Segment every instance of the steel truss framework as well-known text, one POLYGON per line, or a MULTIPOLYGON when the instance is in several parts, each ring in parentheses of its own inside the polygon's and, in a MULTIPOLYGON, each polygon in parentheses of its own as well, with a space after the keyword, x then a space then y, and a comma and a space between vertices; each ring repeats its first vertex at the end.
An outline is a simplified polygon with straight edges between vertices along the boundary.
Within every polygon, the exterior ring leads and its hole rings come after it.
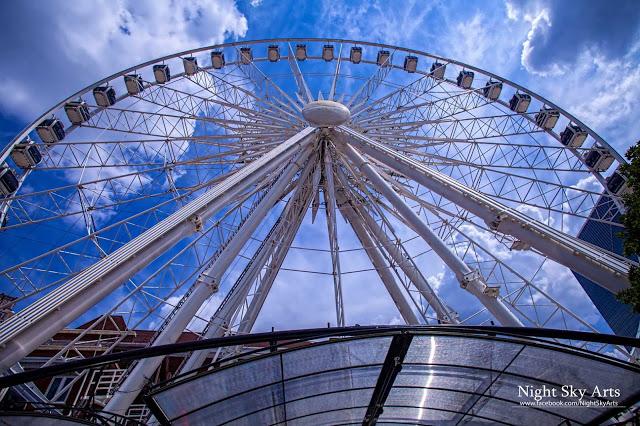
MULTIPOLYGON (((624 159, 583 123, 548 100, 508 80, 466 64, 411 49, 350 40, 276 39, 204 47, 144 63, 95 83, 58 104, 13 139, 0 154, 0 161, 13 169, 19 187, 2 198, 0 238, 5 255, 0 264, 2 291, 12 298, 1 307, 17 312, 0 324, 0 362, 4 369, 19 367, 19 362, 65 327, 95 319, 43 365, 85 358, 89 342, 109 355, 122 341, 126 332, 86 340, 94 328, 118 314, 124 318, 127 329, 155 329, 154 346, 175 343, 185 329, 205 338, 250 333, 281 271, 328 276, 335 302, 335 325, 350 323, 345 287, 349 277, 375 272, 405 324, 491 324, 593 331, 598 320, 587 320, 574 313, 566 283, 550 281, 550 271, 575 271, 613 292, 626 288, 631 261, 576 239, 576 234, 604 192, 611 207, 592 219, 610 224, 618 211, 624 210, 620 197, 606 189, 606 178, 624 159), (337 127, 311 127, 302 114, 305 105, 326 98, 349 107, 351 119, 337 127), (294 251, 327 255, 328 273, 285 263, 294 251), (12 153, 30 136, 43 157, 35 167, 19 168, 12 153), (36 126, 53 115, 65 126, 66 138, 47 144, 36 136, 36 126), (326 247, 293 244, 310 219, 327 234, 326 247), (587 138, 580 146, 562 145, 560 131, 573 122, 585 132, 587 138), (112 106, 99 106, 92 95, 94 88, 111 85, 118 95, 112 106), (608 171, 588 166, 584 158, 597 151, 613 157, 608 171), (71 123, 64 109, 75 100, 85 101, 88 115, 71 123), (515 95, 530 95, 531 103, 523 113, 512 110, 508 100, 515 95), (161 63, 173 70, 169 81, 158 82, 151 68, 161 63), (546 107, 559 115, 554 126, 543 125, 538 112, 546 107), (140 74, 142 85, 135 90, 125 87, 122 76, 140 74), (459 71, 473 71, 473 83, 468 87, 455 81, 459 71), (351 269, 349 259, 356 255, 368 259, 368 268, 351 269), (406 66, 406 57, 418 60, 416 71, 406 66), (379 60, 379 51, 388 51, 388 59, 379 60), (362 58, 353 55, 361 47, 362 58)), ((163 358, 144 358, 129 367, 105 409, 124 416, 163 358)), ((200 367, 211 354, 201 350, 188 355, 180 372, 200 367)), ((86 373, 79 373, 51 399, 63 394, 86 373)), ((603 352, 611 348, 578 341, 576 345, 603 352)), ((629 357, 625 347, 617 347, 616 356, 629 357)), ((234 350, 218 352, 217 357, 231 356, 234 350)))

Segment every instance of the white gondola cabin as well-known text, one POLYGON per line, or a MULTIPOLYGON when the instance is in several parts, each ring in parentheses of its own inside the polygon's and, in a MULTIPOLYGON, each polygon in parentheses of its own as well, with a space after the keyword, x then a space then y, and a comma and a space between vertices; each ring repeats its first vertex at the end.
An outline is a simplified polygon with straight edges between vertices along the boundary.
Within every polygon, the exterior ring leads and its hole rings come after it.
POLYGON ((297 44, 296 46, 295 53, 295 57, 298 61, 302 61, 306 60, 307 56, 307 49, 305 44, 297 44))
POLYGON ((162 84, 169 82, 171 78, 169 66, 165 64, 159 64, 153 66, 153 72, 157 83, 162 84))
POLYGON ((107 86, 100 86, 93 89, 93 94, 97 105, 104 108, 111 106, 116 103, 116 96, 115 91, 112 86, 105 85, 107 86))
POLYGON ((37 145, 33 140, 28 139, 16 145, 15 145, 11 153, 11 156, 15 164, 22 169, 29 169, 34 167, 41 162, 42 156, 37 145))
POLYGON ((457 85, 462 88, 465 89, 470 89, 473 82, 474 77, 474 73, 471 71, 461 70, 457 78, 457 85))
POLYGON ((53 144, 60 141, 64 139, 65 135, 64 127, 61 121, 55 118, 52 118, 43 120, 36 128, 36 131, 42 141, 47 144, 53 144))
POLYGON ((416 72, 417 69, 418 57, 411 55, 409 55, 405 57, 405 58, 403 67, 406 72, 412 73, 416 72))
POLYGON ((10 168, 5 164, 0 167, 0 194, 3 196, 9 196, 15 192, 18 188, 19 182, 15 174, 11 168, 10 168))
POLYGON ((137 74, 130 74, 124 76, 125 85, 130 96, 136 95, 142 92, 144 88, 143 81, 142 77, 137 74))
POLYGON ((503 87, 503 83, 498 81, 489 80, 485 85, 483 89, 484 96, 492 101, 496 101, 500 96, 503 87))
POLYGON ((361 62, 362 58, 362 48, 358 46, 353 46, 350 51, 350 60, 352 63, 357 64, 361 62))
POLYGON ((616 170, 612 175, 606 178, 606 186, 609 192, 615 195, 623 196, 631 192, 631 188, 629 188, 627 178, 623 174, 616 170))
POLYGON ((215 51, 211 52, 211 59, 212 67, 215 69, 222 69, 225 65, 225 60, 224 55, 222 51, 215 51))
POLYGON ((89 110, 86 103, 83 101, 70 101, 65 104, 64 108, 68 118, 71 123, 75 125, 79 125, 89 120, 90 116, 89 110))
POLYGON ((387 66, 391 64, 390 53, 388 50, 380 50, 377 55, 377 58, 376 62, 378 66, 387 66))
POLYGON ((332 45, 324 45, 322 51, 322 57, 325 61, 329 62, 333 60, 334 58, 334 46, 332 45))
POLYGON ((588 135, 586 131, 585 131, 577 125, 570 123, 560 134, 560 142, 564 145, 568 147, 574 148, 578 148, 582 146, 586 139, 588 135))
POLYGON ((431 67, 431 74, 433 78, 441 80, 444 79, 446 68, 446 64, 441 63, 437 62, 434 62, 431 67))
POLYGON ((536 124, 540 127, 545 130, 552 130, 558 122, 560 115, 559 111, 553 108, 543 107, 535 116, 536 124))
POLYGON ((517 113, 522 113, 526 112, 531 102, 531 96, 525 93, 515 93, 511 99, 509 103, 509 108, 513 111, 517 113))
POLYGON ((583 159, 586 165, 590 168, 598 172, 603 172, 607 170, 613 163, 614 159, 613 155, 605 148, 598 145, 593 145, 595 146, 584 154, 583 159))
POLYGON ((190 76, 195 75, 198 71, 198 66, 197 59, 194 57, 186 57, 182 59, 183 63, 184 71, 187 76, 190 76))
POLYGON ((280 54, 279 47, 278 45, 271 45, 269 46, 268 47, 268 58, 270 62, 278 62, 280 58, 280 54))
POLYGON ((253 60, 253 58, 252 51, 250 47, 242 47, 244 48, 240 48, 240 60, 242 64, 246 65, 250 64, 253 60))

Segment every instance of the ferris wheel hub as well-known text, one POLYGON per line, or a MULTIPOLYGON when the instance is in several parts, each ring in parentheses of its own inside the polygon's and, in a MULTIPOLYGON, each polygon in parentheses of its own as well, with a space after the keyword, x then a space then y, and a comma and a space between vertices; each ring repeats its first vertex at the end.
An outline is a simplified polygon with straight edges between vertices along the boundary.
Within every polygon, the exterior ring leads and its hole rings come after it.
POLYGON ((302 114, 311 126, 318 127, 332 127, 341 125, 349 121, 351 117, 349 109, 344 105, 338 102, 326 100, 319 100, 308 103, 303 109, 302 114))

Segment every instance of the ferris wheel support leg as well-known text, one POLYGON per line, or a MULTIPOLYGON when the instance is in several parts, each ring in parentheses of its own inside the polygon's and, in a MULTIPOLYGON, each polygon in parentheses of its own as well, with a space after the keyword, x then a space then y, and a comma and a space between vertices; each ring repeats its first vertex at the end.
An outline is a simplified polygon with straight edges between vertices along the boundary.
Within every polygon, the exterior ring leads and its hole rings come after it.
POLYGON ((419 324, 418 318, 412 309, 390 271, 379 248, 368 233, 352 206, 345 202, 340 204, 340 210, 343 215, 348 221, 383 283, 406 324, 411 325, 419 324))
POLYGON ((312 176, 304 182, 300 183, 286 208, 287 212, 283 224, 283 237, 278 247, 274 252, 268 265, 267 270, 254 294, 252 299, 242 319, 238 329, 238 334, 248 333, 251 331, 275 280, 282 264, 304 218, 306 212, 320 180, 320 169, 316 168, 312 176))
POLYGON ((554 261, 590 279, 609 291, 616 293, 628 287, 628 273, 631 261, 621 258, 530 218, 522 213, 476 191, 448 176, 430 168, 419 162, 401 153, 394 151, 370 138, 346 127, 340 127, 341 131, 350 135, 366 154, 409 177, 414 181, 483 219, 491 228, 501 233, 510 235, 526 243, 554 261))
MULTIPOLYGON (((440 299, 421 272, 414 264, 408 261, 398 247, 401 243, 399 241, 395 243, 390 240, 388 236, 380 226, 366 210, 356 203, 351 201, 352 207, 362 220, 376 242, 386 250, 394 261, 414 285, 436 313, 439 320, 444 323, 458 323, 458 320, 449 311, 445 305, 440 299)), ((345 198, 343 202, 349 202, 345 198)), ((342 184, 344 189, 344 181, 342 184)))
POLYGON ((478 270, 473 270, 448 247, 417 215, 379 174, 367 160, 348 143, 343 142, 337 145, 345 154, 388 200, 411 225, 414 230, 424 240, 455 274, 462 287, 474 294, 500 323, 505 326, 522 326, 520 320, 496 297, 491 296, 487 293, 490 289, 484 281, 478 270))
MULTIPOLYGON (((286 218, 291 208, 285 207, 279 217, 245 269, 211 318, 203 337, 207 338, 222 337, 230 323, 233 316, 247 296, 253 283, 269 258, 273 253, 278 242, 281 238, 286 227, 286 218)), ((180 373, 190 371, 201 366, 205 360, 210 351, 197 351, 190 355, 181 368, 180 373)), ((315 164, 315 154, 307 163, 300 176, 308 176, 315 164)), ((292 197, 294 200, 299 190, 296 189, 292 197)))
POLYGON ((224 180, 107 256, 99 260, 60 286, 0 324, 0 369, 8 368, 36 349, 41 344, 120 286, 123 282, 142 269, 159 255, 175 245, 181 240, 194 232, 194 217, 205 221, 221 208, 232 198, 260 180, 264 176, 279 166, 297 150, 309 142, 309 138, 316 130, 311 128, 306 128, 271 151, 224 180))
MULTIPOLYGON (((302 167, 309 156, 309 148, 300 153, 292 164, 288 165, 265 196, 221 253, 212 265, 200 275, 194 284, 195 290, 187 296, 186 300, 178 309, 175 314, 153 342, 152 346, 175 343, 204 302, 213 294, 217 292, 223 275, 275 203, 283 196, 283 192, 294 176, 302 167)), ((137 396, 140 391, 162 362, 163 356, 140 360, 129 374, 105 407, 105 411, 124 415, 137 396)))
POLYGON ((324 187, 325 209, 329 241, 332 263, 332 275, 334 286, 334 294, 336 310, 337 326, 341 328, 345 324, 342 284, 342 278, 340 260, 340 253, 337 229, 336 210, 336 202, 334 198, 335 190, 333 164, 329 150, 328 145, 325 143, 324 158, 324 187))

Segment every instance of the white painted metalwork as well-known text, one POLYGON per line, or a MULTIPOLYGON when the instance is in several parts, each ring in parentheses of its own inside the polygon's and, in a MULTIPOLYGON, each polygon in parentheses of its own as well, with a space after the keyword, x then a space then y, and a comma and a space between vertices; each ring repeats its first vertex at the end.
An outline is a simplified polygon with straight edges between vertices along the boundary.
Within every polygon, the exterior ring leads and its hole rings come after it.
MULTIPOLYGON (((118 349, 132 329, 150 329, 156 332, 152 345, 175 342, 185 330, 202 339, 250 331, 263 325, 259 316, 282 270, 327 279, 318 291, 331 293, 335 301, 335 324, 351 325, 348 280, 369 271, 384 286, 403 321, 410 324, 485 324, 494 321, 507 325, 594 330, 594 326, 574 312, 562 290, 572 282, 550 282, 548 268, 580 273, 613 293, 627 287, 630 260, 576 238, 586 221, 615 225, 627 183, 618 170, 625 159, 584 123, 550 101, 509 80, 473 66, 420 51, 376 43, 337 39, 273 39, 236 42, 190 50, 140 64, 101 80, 60 102, 19 133, 0 153, 3 175, 0 207, 0 284, 12 302, 0 302, 1 312, 16 311, 0 323, 0 366, 12 368, 66 326, 86 325, 74 338, 55 348, 46 365, 86 356, 87 339, 104 322, 120 316, 128 328, 90 340, 106 354, 118 349), (328 237, 321 246, 299 237, 309 219, 328 237), (292 252, 301 252, 314 266, 289 264, 292 252), (353 269, 350 255, 359 251, 369 268, 353 269)), ((143 418, 149 411, 132 402, 158 368, 161 358, 142 361, 124 371, 106 410, 143 418)), ((202 366, 211 354, 203 350, 186 357, 181 373, 202 366)), ((67 382, 54 399, 88 376, 82 372, 67 382)), ((318 324, 334 321, 332 312, 318 324)))

